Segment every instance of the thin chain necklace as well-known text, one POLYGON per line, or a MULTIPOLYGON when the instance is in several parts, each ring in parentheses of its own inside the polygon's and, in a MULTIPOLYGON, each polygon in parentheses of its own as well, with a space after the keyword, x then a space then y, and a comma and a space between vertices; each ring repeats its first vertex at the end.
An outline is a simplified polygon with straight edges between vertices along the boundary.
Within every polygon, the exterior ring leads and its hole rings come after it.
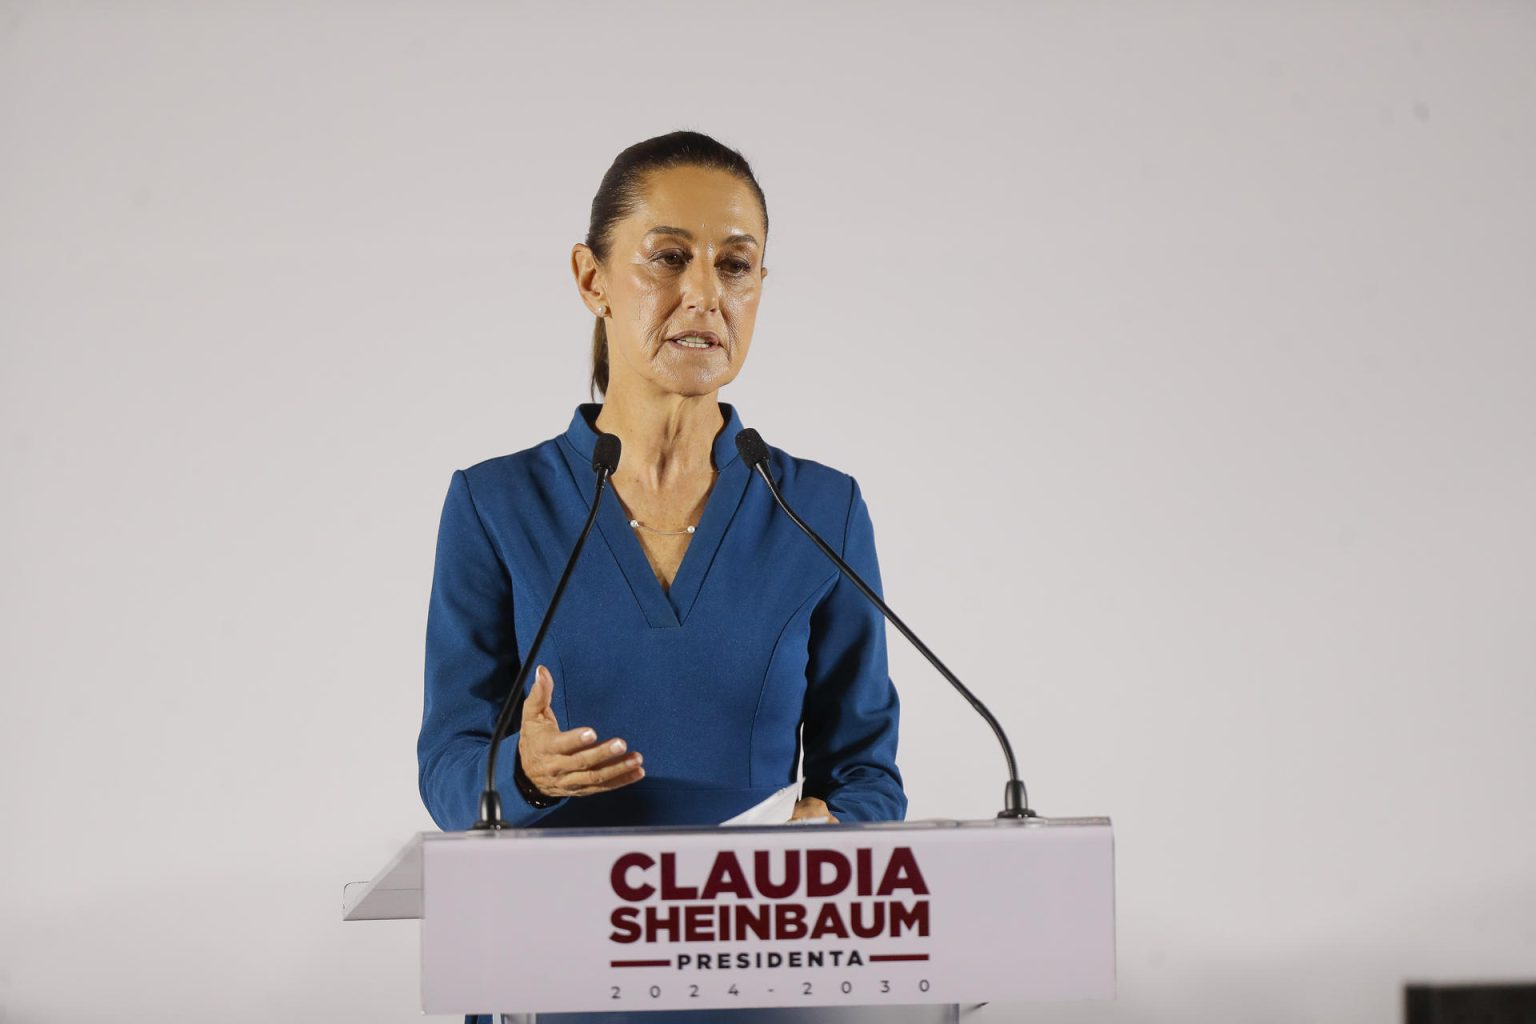
MULTIPOLYGON (((641 523, 636 519, 629 519, 629 525, 633 528, 646 530, 657 534, 673 536, 690 535, 696 532, 697 525, 687 525, 684 530, 671 531, 658 529, 641 523)), ((713 475, 718 476, 719 470, 714 470, 713 475)))
POLYGON ((678 531, 670 531, 657 529, 641 523, 635 519, 630 519, 629 524, 632 528, 643 529, 655 533, 665 535, 680 535, 693 534, 696 529, 696 525, 687 525, 684 530, 678 531))

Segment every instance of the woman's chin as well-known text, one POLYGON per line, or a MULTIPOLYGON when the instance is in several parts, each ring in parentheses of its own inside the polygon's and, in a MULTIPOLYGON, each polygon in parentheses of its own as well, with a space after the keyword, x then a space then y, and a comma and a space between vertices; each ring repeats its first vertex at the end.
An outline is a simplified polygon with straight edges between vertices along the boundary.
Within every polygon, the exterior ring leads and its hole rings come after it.
POLYGON ((670 392, 683 397, 702 397, 713 393, 732 381, 736 375, 734 368, 721 368, 717 370, 701 370, 694 372, 672 368, 655 382, 670 392))

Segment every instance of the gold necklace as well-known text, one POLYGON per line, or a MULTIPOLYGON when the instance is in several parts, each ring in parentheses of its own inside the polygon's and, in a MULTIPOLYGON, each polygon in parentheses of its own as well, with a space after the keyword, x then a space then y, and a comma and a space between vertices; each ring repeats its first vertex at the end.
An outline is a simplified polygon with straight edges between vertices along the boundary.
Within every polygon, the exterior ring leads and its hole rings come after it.
MULTIPOLYGON (((675 536, 688 535, 695 533, 698 524, 686 526, 683 530, 673 531, 663 530, 648 526, 633 518, 628 521, 631 528, 642 529, 658 534, 675 536)), ((718 476, 720 470, 713 470, 713 475, 718 476)))
POLYGON ((641 523, 635 519, 630 519, 629 524, 632 528, 643 529, 647 530, 651 532, 666 535, 678 535, 693 534, 696 529, 695 525, 686 526, 685 530, 677 531, 667 531, 654 528, 641 523))

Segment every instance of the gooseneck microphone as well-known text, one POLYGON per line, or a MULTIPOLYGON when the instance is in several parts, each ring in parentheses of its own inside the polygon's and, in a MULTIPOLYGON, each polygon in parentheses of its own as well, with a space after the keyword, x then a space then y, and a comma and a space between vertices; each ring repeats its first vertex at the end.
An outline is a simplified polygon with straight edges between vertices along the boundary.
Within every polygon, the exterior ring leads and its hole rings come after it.
POLYGON ((831 547, 824 542, 785 502, 769 470, 769 448, 754 428, 747 428, 738 433, 735 440, 738 451, 745 464, 756 471, 763 478, 776 502, 790 518, 838 568, 927 659, 955 688, 990 725, 1002 747, 1006 759, 1009 778, 1005 791, 1005 806, 998 818, 1030 818, 1039 816, 1028 805, 1027 790, 1018 775, 1014 753, 1001 725, 981 701, 967 688, 831 547))
POLYGON ((496 767, 500 744, 507 735, 513 722, 519 717, 526 698, 524 687, 526 679, 536 663, 536 657, 598 512, 602 495, 609 478, 616 470, 621 456, 621 441, 615 434, 604 433, 597 436, 591 465, 596 475, 595 490, 589 513, 521 667, 495 721, 486 763, 485 786, 479 801, 479 819, 472 825, 472 830, 500 830, 509 827, 502 817, 501 799, 495 783, 496 767))

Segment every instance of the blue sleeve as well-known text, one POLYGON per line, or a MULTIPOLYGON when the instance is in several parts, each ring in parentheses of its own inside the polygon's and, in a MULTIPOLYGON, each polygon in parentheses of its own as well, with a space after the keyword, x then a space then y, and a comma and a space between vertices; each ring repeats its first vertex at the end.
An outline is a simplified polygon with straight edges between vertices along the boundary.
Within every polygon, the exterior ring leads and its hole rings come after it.
MULTIPOLYGON (((811 614, 807 689, 803 717, 805 796, 821 797, 840 821, 904 820, 907 802, 896 762, 899 709, 898 696, 888 674, 884 615, 840 572, 836 583, 811 614)), ((855 479, 846 523, 842 557, 875 593, 883 597, 871 519, 855 479)))
MULTIPOLYGON (((477 818, 493 722, 521 666, 514 631, 510 572, 493 547, 477 511, 466 474, 458 469, 453 475, 441 515, 427 622, 423 719, 418 740, 419 789, 424 803, 433 820, 445 831, 467 830, 477 818)), ((545 809, 533 808, 519 793, 512 777, 519 733, 514 731, 502 742, 497 764, 497 786, 501 795, 504 819, 515 827, 528 827, 566 801, 545 809)))

